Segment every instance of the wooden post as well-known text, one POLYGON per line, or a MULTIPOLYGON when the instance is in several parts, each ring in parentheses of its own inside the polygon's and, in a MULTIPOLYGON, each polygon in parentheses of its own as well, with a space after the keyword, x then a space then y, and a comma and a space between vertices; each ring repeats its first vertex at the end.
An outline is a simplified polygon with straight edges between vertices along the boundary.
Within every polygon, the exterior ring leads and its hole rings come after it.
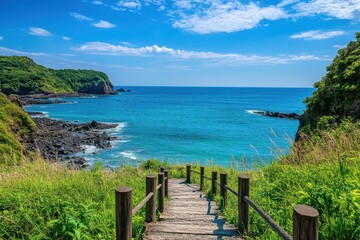
POLYGON ((247 203, 242 200, 245 196, 249 197, 249 175, 243 174, 238 176, 238 224, 238 228, 241 234, 243 234, 249 231, 249 207, 247 203))
POLYGON ((165 191, 164 192, 165 188, 164 174, 163 172, 159 173, 158 174, 158 185, 161 184, 162 184, 162 185, 159 190, 158 193, 158 210, 161 212, 163 212, 164 208, 164 199, 165 193, 164 195, 165 191))
POLYGON ((168 179, 169 181, 168 177, 169 179, 168 170, 164 170, 163 173, 164 171, 164 175, 166 179, 165 180, 165 197, 169 197, 168 184, 168 179))
POLYGON ((189 164, 187 165, 186 166, 186 181, 187 183, 191 183, 191 165, 189 164))
POLYGON ((220 208, 223 209, 225 208, 227 200, 227 190, 225 186, 226 184, 227 186, 227 174, 226 172, 222 172, 221 174, 220 172, 220 198, 221 196, 220 203, 220 208))
POLYGON ((147 195, 152 192, 153 194, 152 198, 146 203, 146 217, 145 221, 148 222, 152 222, 156 221, 156 176, 153 174, 151 174, 146 176, 146 195, 147 195))
POLYGON ((204 170, 205 172, 204 166, 201 166, 200 169, 200 191, 203 191, 204 179, 204 170))
POLYGON ((160 172, 164 172, 165 168, 166 167, 161 166, 163 167, 160 167, 160 172))
POLYGON ((132 238, 132 189, 129 187, 120 187, 115 190, 115 194, 116 216, 116 240, 131 240, 132 238))
POLYGON ((318 220, 319 214, 317 210, 311 207, 304 205, 296 205, 293 210, 293 240, 317 240, 318 238, 318 220))
POLYGON ((211 191, 214 196, 216 193, 217 186, 216 182, 217 178, 217 171, 212 171, 212 182, 211 191))

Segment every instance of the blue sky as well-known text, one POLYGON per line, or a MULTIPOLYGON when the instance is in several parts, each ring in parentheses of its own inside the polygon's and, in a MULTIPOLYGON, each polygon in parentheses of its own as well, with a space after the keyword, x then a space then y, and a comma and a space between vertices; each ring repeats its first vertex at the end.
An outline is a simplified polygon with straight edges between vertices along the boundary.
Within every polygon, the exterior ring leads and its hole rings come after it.
POLYGON ((310 87, 325 74, 325 69, 339 49, 352 40, 360 25, 360 0, 235 0, 231 1, 217 0, 55 0, 0 0, 0 55, 26 55, 43 65, 53 68, 71 68, 92 69, 104 71, 116 85, 129 86, 205 86, 310 87))

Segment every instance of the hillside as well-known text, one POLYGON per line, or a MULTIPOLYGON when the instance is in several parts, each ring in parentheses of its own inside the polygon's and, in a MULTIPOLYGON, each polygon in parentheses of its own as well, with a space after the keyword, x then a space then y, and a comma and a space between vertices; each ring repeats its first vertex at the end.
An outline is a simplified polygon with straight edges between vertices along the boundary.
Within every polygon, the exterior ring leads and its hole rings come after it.
POLYGON ((0 91, 6 94, 16 94, 21 95, 43 93, 81 93, 104 94, 115 94, 113 86, 108 77, 105 73, 91 70, 76 70, 68 69, 58 70, 50 69, 35 63, 33 60, 27 57, 11 56, 0 56, 0 91))
POLYGON ((36 125, 24 110, 8 100, 4 94, 0 93, 0 164, 4 163, 9 164, 13 164, 22 160, 23 160, 27 154, 25 148, 20 141, 26 138, 30 138, 36 129, 36 125))
POLYGON ((315 83, 316 90, 313 95, 305 100, 307 108, 300 122, 300 126, 299 130, 305 133, 309 133, 318 130, 323 130, 335 127, 345 119, 355 122, 360 119, 360 31, 356 36, 357 40, 351 42, 344 48, 339 50, 331 65, 327 67, 327 73, 320 82, 315 83))

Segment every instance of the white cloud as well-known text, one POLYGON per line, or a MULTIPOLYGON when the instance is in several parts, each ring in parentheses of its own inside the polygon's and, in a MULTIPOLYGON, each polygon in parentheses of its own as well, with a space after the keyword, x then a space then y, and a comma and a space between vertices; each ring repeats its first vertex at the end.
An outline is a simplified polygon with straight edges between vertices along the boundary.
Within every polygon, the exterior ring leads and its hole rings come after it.
POLYGON ((71 40, 71 38, 64 36, 62 36, 62 39, 67 41, 70 40, 71 40))
POLYGON ((4 37, 0 36, 0 40, 3 40, 3 38, 4 37))
POLYGON ((93 19, 84 15, 74 12, 69 13, 70 15, 71 16, 78 20, 83 21, 92 21, 93 19))
POLYGON ((64 54, 60 54, 61 56, 65 56, 74 57, 79 55, 73 54, 69 54, 65 53, 64 54))
POLYGON ((89 42, 79 47, 73 49, 75 50, 91 54, 122 56, 136 56, 140 57, 155 56, 162 56, 180 59, 194 59, 214 62, 217 64, 231 65, 252 64, 286 64, 301 61, 328 61, 328 58, 319 57, 311 55, 293 55, 271 56, 262 56, 254 54, 252 55, 245 55, 234 53, 226 53, 204 52, 194 51, 178 50, 166 47, 160 47, 156 45, 136 48, 129 47, 121 45, 116 45, 100 42, 89 42))
POLYGON ((103 5, 103 2, 101 1, 95 0, 91 2, 93 3, 91 4, 98 5, 103 5))
POLYGON ((300 1, 301 0, 284 0, 282 1, 278 4, 275 6, 280 7, 284 7, 290 5, 291 5, 300 1))
POLYGON ((46 53, 36 52, 27 52, 11 49, 3 47, 0 46, 0 54, 9 55, 9 54, 14 55, 18 55, 25 56, 23 55, 30 56, 44 56, 48 55, 46 53))
POLYGON ((119 1, 117 5, 120 7, 132 9, 140 9, 142 5, 141 5, 140 1, 136 0, 125 1, 121 0, 122 1, 119 1))
POLYGON ((360 0, 311 0, 307 2, 301 2, 295 5, 294 8, 297 12, 296 16, 312 16, 321 14, 340 19, 355 19, 359 18, 360 14, 360 0))
POLYGON ((97 23, 94 23, 93 26, 100 28, 104 28, 108 29, 109 28, 113 28, 117 26, 107 21, 101 20, 97 23))
POLYGON ((50 32, 42 28, 32 27, 29 28, 29 33, 30 35, 41 36, 48 37, 52 35, 50 32))
POLYGON ((344 48, 347 46, 345 45, 333 45, 333 47, 339 49, 344 48))
POLYGON ((158 11, 163 11, 167 8, 163 5, 161 5, 158 9, 158 11))
POLYGON ((321 40, 333 38, 339 36, 343 35, 346 33, 343 31, 323 31, 318 30, 314 31, 308 31, 297 34, 290 36, 291 39, 296 39, 313 40, 321 40))
POLYGON ((132 46, 134 45, 128 42, 122 41, 123 42, 118 42, 122 45, 128 46, 132 46))
POLYGON ((179 28, 192 32, 202 34, 218 32, 226 32, 228 33, 250 29, 255 27, 263 20, 276 20, 288 17, 287 13, 281 8, 273 6, 262 7, 258 4, 251 2, 248 4, 243 4, 239 1, 226 2, 222 0, 210 0, 206 1, 192 0, 184 0, 180 1, 176 1, 175 5, 179 8, 173 15, 175 15, 173 26, 179 28))

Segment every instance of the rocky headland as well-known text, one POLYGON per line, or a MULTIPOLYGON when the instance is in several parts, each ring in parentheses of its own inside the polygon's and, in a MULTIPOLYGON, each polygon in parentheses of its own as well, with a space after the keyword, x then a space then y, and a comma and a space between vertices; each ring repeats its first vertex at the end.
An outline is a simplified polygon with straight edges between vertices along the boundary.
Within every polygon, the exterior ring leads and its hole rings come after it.
POLYGON ((254 114, 257 114, 269 117, 280 118, 282 118, 294 120, 299 120, 301 116, 302 115, 300 115, 296 113, 284 113, 280 112, 262 111, 253 111, 254 114))
POLYGON ((43 158, 48 160, 51 162, 57 162, 59 161, 68 163, 70 167, 79 169, 87 166, 84 158, 75 155, 85 151, 87 146, 93 146, 100 149, 107 149, 111 147, 111 141, 116 140, 116 137, 111 136, 107 130, 117 127, 117 124, 106 124, 93 121, 90 123, 79 124, 56 120, 44 117, 43 113, 39 112, 28 112, 37 126, 37 130, 35 135, 24 143, 28 149, 34 151, 39 150, 43 158))

